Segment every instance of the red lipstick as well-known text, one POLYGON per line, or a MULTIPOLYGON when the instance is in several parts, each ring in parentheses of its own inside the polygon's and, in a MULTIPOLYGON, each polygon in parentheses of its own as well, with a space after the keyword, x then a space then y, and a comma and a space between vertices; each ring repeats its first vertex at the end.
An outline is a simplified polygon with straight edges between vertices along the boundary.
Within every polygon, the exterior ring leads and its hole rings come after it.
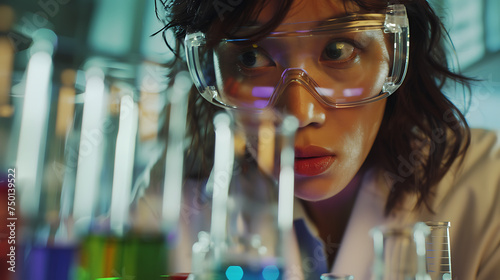
POLYGON ((302 148, 295 148, 295 160, 294 169, 296 174, 307 176, 313 176, 321 174, 327 170, 331 166, 335 160, 335 155, 331 152, 321 147, 315 146, 309 146, 302 148))

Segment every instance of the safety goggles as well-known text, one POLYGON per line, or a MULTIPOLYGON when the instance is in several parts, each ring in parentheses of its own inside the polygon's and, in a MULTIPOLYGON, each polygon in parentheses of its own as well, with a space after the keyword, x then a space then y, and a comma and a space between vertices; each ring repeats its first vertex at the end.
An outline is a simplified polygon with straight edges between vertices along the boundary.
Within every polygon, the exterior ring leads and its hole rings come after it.
POLYGON ((276 30, 260 40, 233 38, 225 38, 216 43, 206 44, 209 39, 203 32, 187 33, 185 40, 185 45, 189 70, 197 88, 204 98, 216 105, 227 108, 260 109, 273 106, 282 94, 286 94, 288 88, 299 85, 303 87, 321 103, 332 108, 348 108, 362 105, 383 99, 395 92, 404 80, 408 63, 409 29, 405 6, 400 4, 390 5, 384 13, 359 13, 323 21, 280 24, 276 30))

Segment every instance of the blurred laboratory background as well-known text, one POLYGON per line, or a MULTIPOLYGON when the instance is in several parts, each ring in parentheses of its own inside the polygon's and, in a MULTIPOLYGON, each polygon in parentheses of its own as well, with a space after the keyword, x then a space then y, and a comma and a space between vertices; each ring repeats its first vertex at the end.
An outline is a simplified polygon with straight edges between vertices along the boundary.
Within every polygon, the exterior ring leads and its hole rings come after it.
MULTIPOLYGON (((17 168, 18 201, 15 214, 24 217, 34 227, 16 237, 31 239, 33 244, 65 243, 70 245, 77 232, 88 232, 91 225, 99 230, 99 222, 82 219, 69 230, 66 219, 93 216, 114 211, 104 227, 119 234, 124 229, 126 217, 119 216, 128 206, 114 201, 129 201, 149 183, 145 170, 151 170, 165 151, 166 134, 163 129, 170 113, 168 107, 173 81, 169 78, 170 68, 164 66, 174 58, 161 33, 154 36, 163 26, 158 17, 164 17, 163 11, 155 12, 155 0, 2 0, 0 4, 0 172, 3 177, 9 168, 17 168), (125 191, 114 193, 114 185, 126 186, 125 191), (128 174, 118 178, 112 174, 128 174)), ((500 130, 500 0, 431 0, 438 13, 443 19, 455 47, 450 49, 453 69, 480 80, 473 85, 470 97, 463 88, 449 87, 446 92, 459 108, 463 108, 470 126, 500 130)), ((8 233, 3 227, 0 231, 0 279, 8 279, 3 277, 8 233)), ((7 198, 5 190, 0 212, 3 221, 4 202, 7 198)), ((51 269, 41 269, 32 273, 42 275, 51 269)), ((41 279, 27 275, 22 279, 41 279)), ((82 266, 92 266, 83 260, 82 266)), ((53 275, 45 279, 59 279, 53 275)))
POLYGON ((451 66, 457 71, 461 72, 467 76, 479 79, 480 82, 474 84, 471 90, 471 97, 464 97, 463 91, 453 87, 447 90, 448 95, 465 114, 469 125, 473 127, 496 129, 500 129, 500 113, 498 109, 500 102, 500 18, 498 14, 500 10, 500 1, 494 0, 466 1, 462 0, 433 0, 429 1, 443 21, 449 33, 454 49, 450 49, 451 66))

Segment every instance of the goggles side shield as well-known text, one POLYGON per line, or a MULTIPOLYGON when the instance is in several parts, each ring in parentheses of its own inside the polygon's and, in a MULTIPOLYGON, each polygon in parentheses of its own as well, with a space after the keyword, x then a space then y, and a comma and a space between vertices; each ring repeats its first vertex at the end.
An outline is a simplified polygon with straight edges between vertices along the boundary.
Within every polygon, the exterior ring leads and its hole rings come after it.
POLYGON ((408 61, 409 38, 408 21, 404 5, 398 4, 389 6, 385 14, 357 14, 321 22, 314 22, 283 24, 265 38, 256 42, 245 39, 224 39, 216 44, 208 46, 205 34, 200 32, 186 34, 185 44, 188 66, 196 87, 205 99, 216 105, 227 108, 260 109, 271 106, 288 87, 294 84, 301 85, 323 104, 335 108, 345 108, 363 105, 385 98, 395 92, 404 80, 408 61))

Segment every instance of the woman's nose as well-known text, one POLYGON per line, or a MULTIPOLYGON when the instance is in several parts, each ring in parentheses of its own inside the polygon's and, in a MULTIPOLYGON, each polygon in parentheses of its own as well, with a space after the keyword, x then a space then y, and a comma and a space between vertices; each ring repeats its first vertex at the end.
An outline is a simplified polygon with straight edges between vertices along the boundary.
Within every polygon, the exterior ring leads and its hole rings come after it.
POLYGON ((299 122, 299 128, 310 126, 321 126, 326 120, 326 110, 320 102, 305 88, 297 82, 292 82, 285 87, 279 95, 274 103, 273 107, 279 111, 295 116, 299 122))

